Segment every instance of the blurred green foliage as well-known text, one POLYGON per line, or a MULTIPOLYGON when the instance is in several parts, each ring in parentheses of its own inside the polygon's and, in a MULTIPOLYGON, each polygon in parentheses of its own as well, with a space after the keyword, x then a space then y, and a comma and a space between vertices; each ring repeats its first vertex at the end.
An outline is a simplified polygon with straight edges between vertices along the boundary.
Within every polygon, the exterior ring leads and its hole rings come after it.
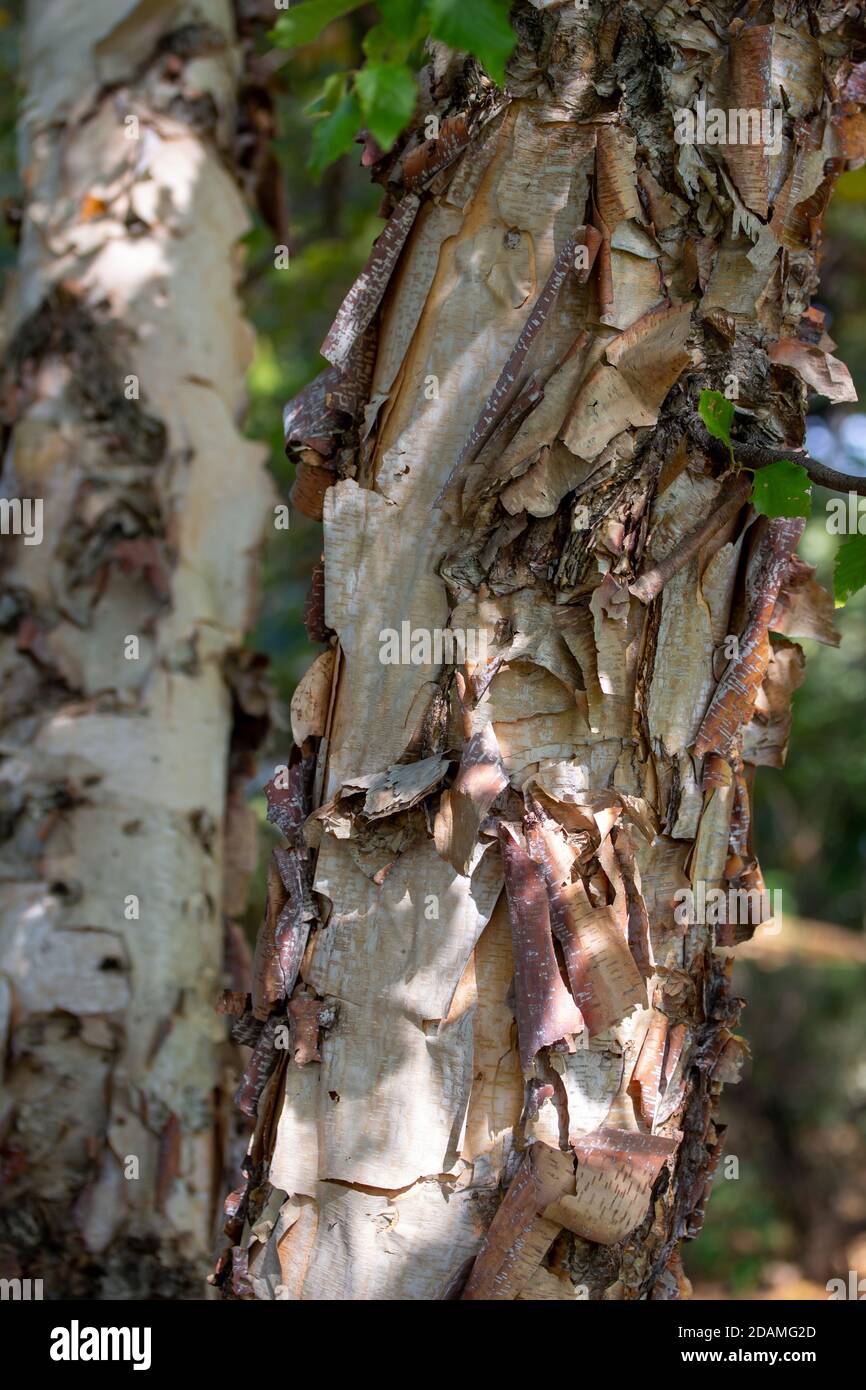
MULTIPOLYGON (((246 431, 268 445, 274 478, 283 497, 288 495, 294 472, 283 451, 282 416, 283 405, 327 365, 318 352, 340 301, 362 268, 382 224, 376 213, 382 195, 359 165, 361 146, 332 165, 318 181, 307 170, 312 130, 306 109, 326 78, 361 61, 363 26, 355 15, 330 26, 322 44, 302 50, 281 66, 274 88, 280 137, 275 149, 289 194, 290 234, 288 268, 276 269, 273 232, 259 220, 247 239, 246 304, 257 333, 256 353, 249 375, 250 406, 246 431)), ((311 573, 321 554, 321 526, 293 511, 289 531, 274 531, 265 552, 262 611, 250 644, 270 655, 277 691, 284 706, 302 673, 319 649, 309 646, 301 618, 311 573)), ((273 752, 287 751, 285 736, 273 752)))
POLYGON ((792 962, 771 969, 744 962, 735 967, 735 990, 748 1000, 743 1030, 750 1040, 753 1057, 739 1086, 725 1091, 721 1114, 729 1122, 724 1154, 737 1159, 737 1169, 723 1161, 716 1178, 705 1225, 699 1239, 684 1248, 686 1269, 699 1290, 707 1283, 731 1297, 751 1297, 759 1290, 804 1280, 813 1286, 812 1296, 822 1297, 828 1279, 847 1274, 849 1253, 862 1242, 866 1226, 866 1066, 866 1009, 866 965, 830 962, 808 964, 792 962))
MULTIPOLYGON (((843 639, 838 650, 806 639, 801 642, 807 655, 805 684, 794 696, 794 723, 787 764, 783 771, 762 768, 756 779, 756 843, 769 885, 783 889, 786 912, 862 929, 866 862, 866 741, 863 728, 866 699, 866 591, 862 591, 835 615, 843 639)), ((830 588, 833 557, 839 539, 826 533, 825 501, 834 494, 815 488, 813 513, 799 553, 818 568, 819 579, 830 588)))
MULTIPOLYGON (((351 149, 359 126, 365 126, 384 154, 391 147, 412 116, 417 101, 416 75, 424 39, 429 36, 476 56, 496 82, 503 83, 506 62, 516 41, 509 20, 510 0, 377 0, 375 18, 362 38, 363 66, 327 74, 306 111, 313 119, 309 167, 317 174, 351 149)), ((363 0, 303 0, 278 18, 270 36, 275 45, 293 50, 316 41, 337 18, 368 9, 363 0)))

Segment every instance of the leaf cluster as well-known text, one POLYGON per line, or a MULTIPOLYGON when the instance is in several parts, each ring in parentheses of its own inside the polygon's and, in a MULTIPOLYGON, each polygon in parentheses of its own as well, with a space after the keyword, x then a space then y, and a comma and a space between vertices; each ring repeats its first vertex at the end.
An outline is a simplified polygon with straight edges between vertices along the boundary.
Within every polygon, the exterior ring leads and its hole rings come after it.
MULTIPOLYGON (((421 61, 424 43, 428 36, 475 57, 498 84, 504 83, 505 65, 516 40, 509 21, 510 0, 376 0, 379 19, 362 40, 365 63, 359 69, 330 75, 307 111, 314 119, 309 166, 317 175, 352 147, 360 128, 365 128, 386 154, 413 117, 417 101, 416 72, 421 61)), ((330 23, 363 7, 364 0, 304 0, 279 17, 269 37, 276 46, 293 49, 315 42, 330 23)))

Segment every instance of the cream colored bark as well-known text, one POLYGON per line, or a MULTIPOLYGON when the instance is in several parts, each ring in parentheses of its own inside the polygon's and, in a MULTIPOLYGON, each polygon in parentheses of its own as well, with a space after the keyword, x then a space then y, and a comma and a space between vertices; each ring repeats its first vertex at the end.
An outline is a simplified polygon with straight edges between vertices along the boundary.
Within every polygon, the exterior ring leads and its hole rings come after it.
MULTIPOLYGON (((7 493, 44 501, 42 544, 4 537, 0 793, 3 805, 0 950, 7 1071, 3 1105, 5 1184, 2 1230, 5 1264, 44 1278, 46 1296, 201 1296, 222 1163, 215 1111, 225 1024, 213 1014, 222 979, 224 913, 238 910, 224 890, 224 828, 232 721, 230 670, 255 611, 255 564, 271 501, 261 450, 239 432, 251 339, 234 288, 248 215, 231 170, 240 54, 229 0, 34 0, 27 10, 21 152, 25 205, 19 272, 7 296, 4 315, 5 419, 11 427, 2 476, 7 493)), ((237 863, 242 821, 231 828, 237 863)))
MULTIPOLYGON (((678 892, 761 888, 748 825, 752 768, 782 761, 801 657, 788 638, 827 630, 827 604, 793 554, 802 524, 758 518, 697 421, 698 390, 732 385, 758 439, 799 444, 804 406, 797 342, 808 340, 833 381, 820 316, 807 317, 821 213, 852 138, 826 93, 843 91, 848 78, 842 5, 801 5, 789 24, 725 23, 719 5, 576 6, 536 1, 522 8, 507 101, 436 56, 430 87, 444 135, 438 144, 413 134, 388 176, 394 214, 324 347, 333 367, 287 411, 287 439, 299 458, 298 505, 324 495, 324 619, 339 659, 317 667, 302 689, 304 756, 318 765, 304 838, 314 850, 319 923, 292 916, 279 889, 262 933, 261 960, 305 956, 272 993, 253 997, 269 1027, 302 998, 321 1024, 288 1051, 260 1046, 255 1071, 263 1090, 247 1190, 230 1201, 234 1294, 267 1299, 666 1299, 686 1292, 679 1243, 696 1233, 722 1140, 713 1118, 722 1082, 736 1079, 744 1051, 729 983, 731 952, 755 925, 678 921, 678 892), (787 136, 778 152, 674 142, 675 111, 708 105, 778 109, 787 136), (438 663, 420 639, 398 665, 383 663, 387 636, 448 628, 483 635, 487 655, 438 663)), ((273 814, 299 855, 304 799, 272 791, 273 814)))

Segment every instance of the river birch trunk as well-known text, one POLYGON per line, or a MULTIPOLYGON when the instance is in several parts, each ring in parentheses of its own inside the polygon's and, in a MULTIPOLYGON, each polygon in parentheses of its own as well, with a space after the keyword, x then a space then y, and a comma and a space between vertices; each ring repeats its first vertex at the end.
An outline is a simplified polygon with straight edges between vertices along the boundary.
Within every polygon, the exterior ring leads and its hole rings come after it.
POLYGON ((437 50, 423 81, 420 122, 396 155, 378 166, 390 220, 322 349, 332 366, 287 409, 287 442, 298 463, 295 503, 324 522, 324 565, 311 592, 310 627, 327 646, 295 696, 293 758, 270 787, 271 815, 287 836, 259 946, 249 1020, 260 1033, 242 1101, 260 1115, 243 1186, 227 1202, 235 1296, 307 1300, 668 1299, 688 1293, 679 1247, 697 1233, 723 1139, 715 1108, 723 1082, 736 1080, 745 1051, 729 981, 734 948, 767 914, 749 828, 754 767, 781 765, 802 661, 797 635, 833 641, 832 604, 794 553, 803 522, 756 516, 747 484, 699 423, 699 390, 725 391, 738 404, 740 437, 778 448, 801 445, 807 386, 849 400, 853 389, 811 304, 822 220, 833 182, 863 138, 841 4, 758 5, 573 4, 533 0, 514 14, 520 40, 503 97, 466 61, 437 50), (700 105, 732 117, 721 142, 698 124, 700 105), (765 115, 768 143, 739 129, 739 110, 765 115))
POLYGON ((4 495, 40 501, 43 533, 4 538, 0 712, 2 825, 0 958, 7 1070, 3 1107, 3 1273, 43 1277, 46 1297, 201 1297, 222 1181, 224 1122, 217 1113, 225 1022, 213 1012, 223 977, 224 918, 242 907, 238 870, 249 870, 249 822, 233 814, 226 855, 225 819, 232 776, 250 773, 231 731, 251 676, 239 651, 254 614, 256 558, 271 501, 260 449, 239 433, 251 339, 234 289, 248 213, 232 172, 241 56, 228 1, 36 0, 27 7, 21 157, 25 199, 19 273, 7 296, 4 327, 4 495))

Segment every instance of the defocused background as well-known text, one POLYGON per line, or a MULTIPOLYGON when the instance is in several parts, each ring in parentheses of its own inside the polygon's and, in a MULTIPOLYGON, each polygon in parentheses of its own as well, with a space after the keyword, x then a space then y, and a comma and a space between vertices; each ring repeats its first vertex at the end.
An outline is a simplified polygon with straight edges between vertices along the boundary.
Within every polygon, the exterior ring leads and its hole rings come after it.
MULTIPOLYGON (((843 642, 838 651, 807 641, 807 684, 794 696, 794 731, 786 770, 762 770, 757 783, 757 846, 769 887, 783 889, 785 918, 778 935, 759 933, 736 970, 735 989, 748 1000, 742 1026, 755 1055, 739 1087, 726 1090, 720 1117, 729 1123, 725 1152, 738 1160, 721 1167, 702 1237, 686 1250, 686 1266, 699 1298, 826 1298, 826 1281, 857 1269, 866 1276, 866 936, 863 929, 866 859, 866 590, 837 614, 843 642)), ((358 66, 371 15, 362 9, 331 25, 318 42, 294 55, 273 51, 267 58, 280 135, 275 150, 288 194, 289 267, 274 268, 274 232, 260 221, 248 237, 245 300, 259 340, 250 378, 249 434, 268 443, 277 485, 287 495, 292 473, 281 448, 282 405, 324 366, 317 350, 346 290, 356 276, 381 225, 376 215, 380 195, 360 166, 360 146, 318 175, 309 169, 311 120, 305 109, 319 96, 326 76, 358 66)), ((295 683, 319 649, 309 646, 301 619, 310 573, 320 554, 321 527, 294 513, 289 532, 275 531, 266 555, 261 618, 250 644, 269 656, 280 714, 262 770, 284 761, 290 739, 287 708, 295 683)), ((820 299, 832 333, 866 403, 866 168, 844 176, 831 209, 820 299)), ((0 267, 14 265, 18 208, 14 132, 18 28, 13 9, 0 7, 0 190, 6 217, 0 232, 0 267)), ((866 473, 866 412, 813 402, 809 449, 840 467, 866 473)), ((835 539, 825 531, 825 494, 815 490, 813 514, 801 552, 829 589, 835 539)), ((264 866, 271 839, 260 791, 251 789, 261 820, 262 867, 247 919, 254 933, 264 901, 264 866)))

